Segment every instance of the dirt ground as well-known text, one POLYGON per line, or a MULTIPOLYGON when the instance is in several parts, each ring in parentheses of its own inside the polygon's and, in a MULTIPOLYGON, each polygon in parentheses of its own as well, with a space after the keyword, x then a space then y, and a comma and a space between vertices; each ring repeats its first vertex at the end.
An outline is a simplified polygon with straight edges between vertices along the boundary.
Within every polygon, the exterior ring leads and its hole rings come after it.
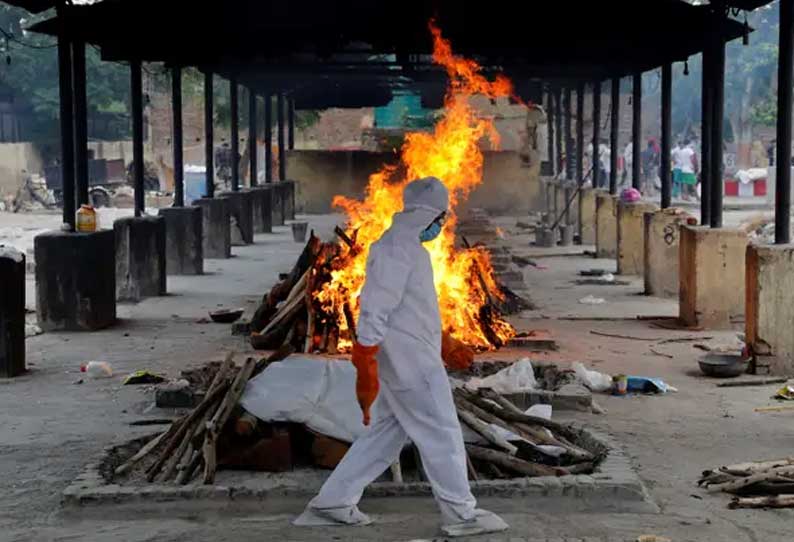
MULTIPOLYGON (((372 513, 378 524, 369 528, 327 530, 297 529, 288 523, 305 503, 290 501, 256 504, 217 503, 64 509, 60 505, 60 492, 105 445, 152 431, 128 425, 150 413, 154 391, 147 387, 120 385, 123 374, 145 367, 174 377, 184 368, 222 357, 224 349, 248 350, 245 340, 230 335, 228 326, 196 323, 212 308, 242 306, 251 312, 262 293, 291 265, 302 247, 292 241, 287 228, 277 228, 277 234, 257 236, 255 245, 235 249, 231 260, 207 260, 207 274, 199 277, 169 277, 169 295, 119 307, 120 324, 97 333, 50 333, 28 339, 29 375, 0 382, 0 540, 246 541, 251 540, 431 540, 437 532, 435 507, 431 499, 381 499, 362 502, 362 510, 372 513), (80 381, 79 363, 95 359, 110 361, 117 376, 111 379, 80 381)), ((755 413, 753 408, 769 404, 774 387, 717 388, 714 381, 699 375, 696 361, 700 353, 691 342, 668 343, 606 337, 590 331, 660 339, 695 336, 712 345, 734 342, 734 332, 687 332, 659 329, 639 320, 593 320, 599 318, 675 315, 677 302, 641 296, 642 282, 635 277, 628 286, 580 286, 572 283, 579 270, 597 267, 614 270, 615 262, 578 255, 538 258, 547 269, 525 269, 525 280, 539 308, 513 320, 519 330, 549 329, 562 347, 558 352, 543 355, 507 350, 497 355, 555 359, 564 364, 580 360, 599 371, 661 377, 680 391, 663 396, 597 397, 607 414, 577 414, 573 417, 615 437, 628 452, 660 513, 639 513, 634 510, 583 510, 551 500, 483 500, 482 506, 502 513, 512 528, 506 535, 481 540, 567 539, 631 540, 642 534, 663 535, 677 541, 790 541, 794 511, 728 511, 725 496, 708 494, 694 486, 701 470, 722 464, 790 456, 794 441, 790 413, 755 413), (578 300, 589 294, 606 299, 603 305, 582 305, 578 300)), ((309 216, 310 225, 327 238, 338 216, 309 216)), ((528 243, 523 236, 508 237, 518 254, 528 243)), ((0 229, 15 226, 0 216, 0 229)), ((33 281, 28 284, 28 299, 32 301, 33 281)), ((516 219, 502 219, 506 227, 516 219)))

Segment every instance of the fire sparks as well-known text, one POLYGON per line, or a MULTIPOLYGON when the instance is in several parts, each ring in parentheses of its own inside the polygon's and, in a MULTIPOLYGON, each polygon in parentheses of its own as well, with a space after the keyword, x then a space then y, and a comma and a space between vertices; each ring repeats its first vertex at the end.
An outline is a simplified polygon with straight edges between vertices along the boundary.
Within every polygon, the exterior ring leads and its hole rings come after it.
MULTIPOLYGON (((404 186, 413 179, 434 176, 442 180, 450 191, 450 213, 442 234, 435 240, 425 245, 431 256, 443 327, 454 336, 472 346, 491 349, 516 334, 512 326, 492 311, 493 298, 500 295, 488 254, 485 250, 477 248, 459 248, 455 246, 456 209, 482 181, 483 154, 478 143, 485 137, 495 149, 499 143, 499 137, 492 120, 479 116, 470 103, 472 96, 481 95, 494 99, 511 96, 513 92, 511 81, 501 75, 491 82, 481 72, 481 68, 475 61, 454 55, 449 42, 442 37, 439 29, 431 22, 430 29, 434 39, 433 61, 446 69, 450 81, 445 99, 443 115, 431 132, 413 132, 406 134, 401 153, 401 168, 385 167, 370 177, 364 201, 338 196, 332 202, 347 214, 347 233, 362 250, 356 252, 348 249, 337 269, 332 272, 332 279, 315 296, 330 313, 339 315, 340 331, 347 328, 343 310, 346 303, 352 302, 354 313, 358 313, 357 300, 364 282, 368 247, 390 227, 392 216, 402 210, 402 194, 404 186)), ((340 342, 340 347, 350 346, 340 342)))

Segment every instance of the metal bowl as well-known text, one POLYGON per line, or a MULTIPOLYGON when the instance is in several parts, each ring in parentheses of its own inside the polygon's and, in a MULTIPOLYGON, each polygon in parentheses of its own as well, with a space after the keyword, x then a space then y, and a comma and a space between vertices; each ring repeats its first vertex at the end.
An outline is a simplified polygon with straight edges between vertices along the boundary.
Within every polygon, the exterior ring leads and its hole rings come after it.
POLYGON ((232 323, 239 319, 242 315, 245 309, 220 309, 218 310, 209 312, 209 315, 212 320, 217 323, 232 323))
POLYGON ((749 360, 740 354, 709 353, 698 361, 701 370, 705 375, 710 376, 724 378, 735 377, 747 371, 749 360))

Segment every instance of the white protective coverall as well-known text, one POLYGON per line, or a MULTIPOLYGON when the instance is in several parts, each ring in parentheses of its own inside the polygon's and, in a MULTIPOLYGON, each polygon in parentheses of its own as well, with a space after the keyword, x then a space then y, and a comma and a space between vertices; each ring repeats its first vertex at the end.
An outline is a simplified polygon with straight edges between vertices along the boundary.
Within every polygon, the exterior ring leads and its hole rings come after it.
POLYGON ((476 502, 469 488, 465 448, 448 378, 441 357, 441 322, 430 257, 420 242, 419 235, 437 216, 448 209, 448 190, 437 178, 429 177, 408 184, 404 191, 404 210, 394 216, 392 225, 377 242, 370 247, 365 284, 360 299, 361 310, 358 325, 358 341, 365 346, 380 345, 377 355, 380 389, 373 408, 374 422, 362 436, 357 439, 296 524, 367 524, 370 520, 356 508, 364 489, 394 463, 409 439, 416 445, 442 515, 442 529, 447 535, 489 532, 507 529, 507 525, 496 515, 475 508, 476 502), (311 514, 318 512, 331 521, 312 522, 311 514))

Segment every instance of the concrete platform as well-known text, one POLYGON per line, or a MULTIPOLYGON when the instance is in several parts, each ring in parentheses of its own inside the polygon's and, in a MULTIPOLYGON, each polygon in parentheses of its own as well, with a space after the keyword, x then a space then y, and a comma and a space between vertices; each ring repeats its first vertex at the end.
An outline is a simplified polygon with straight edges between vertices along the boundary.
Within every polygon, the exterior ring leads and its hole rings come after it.
POLYGON ((203 273, 203 235, 202 210, 197 207, 171 207, 160 209, 158 215, 164 219, 166 232, 166 274, 171 275, 199 275, 203 273))
POLYGON ((250 192, 253 196, 253 223, 254 233, 272 233, 272 188, 266 185, 262 185, 251 188, 250 192))
POLYGON ((617 273, 623 275, 643 275, 645 254, 644 241, 644 213, 656 211, 657 205, 647 202, 638 202, 630 203, 619 201, 617 216, 617 273))
POLYGON ((679 249, 680 227, 687 224, 689 219, 696 220, 693 216, 676 207, 644 214, 644 290, 646 295, 670 298, 677 298, 679 287, 679 249))
POLYGON ((271 182, 272 192, 272 226, 281 226, 285 224, 284 206, 285 192, 281 182, 271 182))
POLYGON ((599 192, 591 187, 585 187, 580 190, 578 197, 578 210, 577 208, 579 238, 582 245, 596 245, 596 195, 599 192))
POLYGON ((0 378, 9 378, 18 376, 26 371, 25 354, 25 283, 26 263, 24 254, 10 247, 0 246, 0 378))
POLYGON ((595 238, 596 250, 596 257, 601 258, 612 259, 617 257, 617 197, 599 190, 595 194, 596 202, 596 224, 595 228, 596 232, 595 238))
POLYGON ((117 300, 139 302, 142 298, 166 295, 166 223, 163 217, 142 216, 118 219, 114 223, 116 259, 116 286, 117 300))
POLYGON ((713 229, 701 226, 683 226, 680 231, 679 272, 679 317, 685 325, 707 329, 730 329, 732 320, 742 317, 745 310, 745 255, 749 239, 743 231, 729 228, 713 229))
POLYGON ((204 258, 217 259, 231 258, 231 234, 229 201, 222 198, 202 198, 193 201, 194 205, 202 208, 202 226, 204 258))
POLYGON ((794 289, 794 245, 748 245, 746 255, 746 336, 747 342, 756 358, 756 372, 765 374, 794 376, 794 305, 790 296, 794 289))
POLYGON ((102 230, 92 233, 81 233, 52 231, 40 234, 34 239, 37 311, 38 325, 45 331, 63 330, 74 331, 92 331, 108 327, 116 322, 116 265, 115 232, 111 230, 102 230))
POLYGON ((228 199, 230 216, 234 218, 239 232, 239 237, 232 232, 232 246, 241 246, 253 243, 254 229, 254 200, 256 196, 248 191, 229 191, 227 192, 221 192, 217 197, 228 199))

